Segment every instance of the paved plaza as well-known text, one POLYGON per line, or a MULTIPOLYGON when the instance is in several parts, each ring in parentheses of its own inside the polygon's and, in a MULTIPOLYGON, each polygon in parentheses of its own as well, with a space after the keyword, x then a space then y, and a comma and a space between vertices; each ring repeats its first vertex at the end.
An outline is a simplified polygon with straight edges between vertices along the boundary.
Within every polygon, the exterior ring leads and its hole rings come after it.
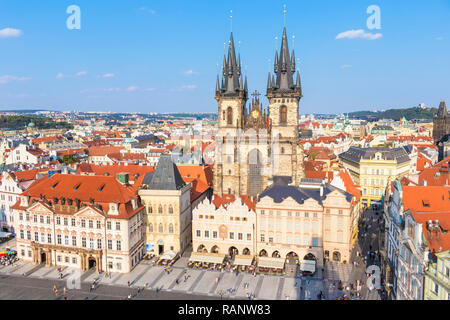
MULTIPOLYGON (((55 282, 62 288, 75 278, 79 279, 82 286, 86 288, 88 293, 89 286, 95 281, 98 289, 103 288, 105 294, 101 297, 114 299, 120 296, 107 294, 116 291, 121 293, 136 290, 150 292, 164 296, 168 299, 183 297, 187 299, 203 299, 207 297, 213 299, 246 299, 250 296, 257 300, 317 300, 321 292, 326 299, 333 300, 344 295, 350 296, 350 292, 338 290, 338 282, 342 281, 345 287, 359 279, 362 285, 361 299, 368 300, 375 300, 380 299, 377 291, 369 292, 365 285, 366 278, 365 267, 362 257, 357 257, 355 252, 366 252, 368 246, 376 247, 376 238, 367 245, 367 241, 360 241, 363 235, 358 241, 352 254, 352 261, 359 261, 361 266, 357 267, 351 263, 327 262, 323 271, 319 269, 313 278, 307 277, 298 277, 263 275, 254 276, 248 273, 237 273, 190 269, 186 267, 188 260, 187 256, 182 257, 167 271, 165 267, 155 265, 148 261, 142 261, 128 274, 111 273, 107 277, 105 273, 100 274, 92 270, 81 274, 73 268, 62 268, 63 280, 59 279, 59 273, 56 267, 37 266, 20 261, 11 266, 0 266, 0 276, 3 280, 0 291, 0 299, 14 298, 18 295, 26 296, 27 291, 18 288, 18 292, 8 294, 4 292, 4 283, 12 279, 17 279, 16 283, 21 283, 26 287, 27 283, 41 280, 51 288, 55 282)), ((372 212, 366 212, 363 220, 370 224, 366 236, 371 236, 371 231, 376 232, 377 224, 368 222, 374 221, 372 212)), ((49 299, 45 294, 41 299, 49 299)), ((373 264, 377 261, 369 261, 368 264, 373 264)), ((9 286, 14 286, 14 282, 10 282, 9 286)), ((30 300, 37 297, 29 296, 30 300)))

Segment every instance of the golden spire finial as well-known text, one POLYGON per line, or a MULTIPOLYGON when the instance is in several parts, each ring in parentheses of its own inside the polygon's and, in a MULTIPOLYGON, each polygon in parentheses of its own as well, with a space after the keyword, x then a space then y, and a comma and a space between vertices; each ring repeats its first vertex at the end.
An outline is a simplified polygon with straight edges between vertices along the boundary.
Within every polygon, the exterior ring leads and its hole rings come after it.
POLYGON ((287 14, 286 8, 286 4, 284 4, 284 12, 283 10, 284 16, 284 27, 286 27, 286 12, 287 14))
POLYGON ((230 10, 230 23, 231 33, 232 31, 232 25, 233 19, 232 10, 230 10))

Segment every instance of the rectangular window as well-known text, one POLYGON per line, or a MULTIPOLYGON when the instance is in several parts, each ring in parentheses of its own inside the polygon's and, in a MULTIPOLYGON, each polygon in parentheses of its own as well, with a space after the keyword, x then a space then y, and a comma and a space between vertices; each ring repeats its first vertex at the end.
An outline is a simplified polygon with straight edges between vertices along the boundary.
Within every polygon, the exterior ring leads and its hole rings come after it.
POLYGON ((213 231, 213 238, 217 238, 217 231, 213 231))
POLYGON ((243 240, 243 234, 242 233, 238 233, 238 240, 243 240))
POLYGON ((65 256, 65 263, 69 263, 69 257, 67 256, 65 256))
POLYGON ((261 220, 260 226, 262 227, 260 228, 265 228, 265 220, 261 220))
POLYGON ((29 214, 26 214, 26 221, 29 221, 30 219, 29 214))
POLYGON ((82 238, 82 247, 84 248, 88 247, 87 246, 86 238, 82 238))
POLYGON ((69 246, 69 236, 66 235, 65 238, 65 246, 69 246))
POLYGON ((120 228, 120 222, 116 222, 116 230, 118 230, 119 232, 120 228))
POLYGON ((117 263, 116 265, 116 269, 119 270, 121 270, 121 263, 117 263))
POLYGON ((62 218, 58 217, 56 219, 56 224, 59 225, 61 224, 61 219, 62 218))
POLYGON ((112 250, 112 240, 108 239, 107 244, 108 242, 108 250, 112 250))
POLYGON ((316 212, 314 213, 313 214, 313 218, 318 218, 318 214, 316 212))
POLYGON ((76 247, 77 245, 77 241, 76 236, 72 236, 72 246, 76 247))
POLYGON ((22 230, 20 230, 20 238, 23 239, 24 239, 24 231, 22 230))
POLYGON ((23 218, 23 213, 19 213, 19 220, 21 220, 22 222, 23 218))
POLYGON ((34 215, 33 218, 33 222, 37 223, 37 215, 34 215))
POLYGON ((37 243, 39 241, 38 232, 35 232, 34 235, 34 239, 37 243))
POLYGON ((64 226, 67 226, 68 224, 68 218, 64 218, 64 226))
POLYGON ((62 244, 62 239, 61 235, 57 235, 57 244, 60 245, 62 244))
POLYGON ((61 257, 59 254, 57 257, 57 261, 60 262, 61 262, 61 257))
POLYGON ((251 241, 252 237, 251 233, 247 233, 247 241, 251 241))
POLYGON ((261 215, 265 215, 265 211, 263 210, 260 211, 261 215))
POLYGON ((107 229, 110 230, 112 229, 111 221, 107 221, 107 229))
POLYGON ((299 222, 296 222, 295 225, 296 231, 300 231, 301 230, 301 226, 299 222))
POLYGON ((122 241, 118 240, 117 239, 116 246, 117 251, 121 251, 121 242, 122 241))
POLYGON ((273 237, 269 237, 269 243, 273 243, 273 237))
POLYGON ((28 230, 27 233, 27 240, 31 240, 31 231, 28 230))
POLYGON ((47 216, 46 219, 46 223, 49 224, 52 222, 49 220, 51 220, 49 216, 47 216))
POLYGON ((263 234, 260 235, 261 242, 265 242, 265 235, 263 234))
POLYGON ((102 249, 102 239, 97 239, 97 249, 102 249))
POLYGON ((72 260, 72 264, 77 264, 77 261, 76 257, 73 257, 72 260))
POLYGON ((44 223, 44 216, 40 216, 40 223, 44 223))
POLYGON ((83 218, 81 221, 81 224, 82 228, 86 228, 86 222, 83 218))
POLYGON ((90 245, 90 249, 94 249, 94 239, 92 238, 89 239, 90 245))
POLYGON ((307 212, 305 212, 304 215, 305 218, 309 218, 309 213, 307 212))
POLYGON ((209 231, 205 231, 205 238, 209 238, 209 231))
POLYGON ((233 240, 234 238, 234 232, 230 232, 229 235, 230 239, 233 240))
POLYGON ((93 221, 91 220, 89 220, 89 228, 92 229, 93 227, 93 221))
POLYGON ((313 237, 312 240, 312 246, 314 247, 318 247, 319 243, 318 239, 317 237, 313 237))
POLYGON ((71 226, 74 227, 76 226, 76 220, 72 218, 71 221, 71 226))
POLYGON ((97 221, 96 225, 97 223, 97 229, 100 229, 101 227, 101 222, 99 221, 97 221))
POLYGON ((201 231, 200 230, 196 230, 196 235, 197 237, 201 237, 201 231))

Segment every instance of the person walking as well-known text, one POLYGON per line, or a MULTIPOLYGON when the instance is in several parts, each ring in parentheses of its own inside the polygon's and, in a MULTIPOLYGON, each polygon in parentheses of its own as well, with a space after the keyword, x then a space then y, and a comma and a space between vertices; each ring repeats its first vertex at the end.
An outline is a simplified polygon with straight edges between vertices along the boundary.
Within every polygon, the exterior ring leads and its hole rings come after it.
POLYGON ((129 288, 131 284, 129 280, 127 283, 129 288))

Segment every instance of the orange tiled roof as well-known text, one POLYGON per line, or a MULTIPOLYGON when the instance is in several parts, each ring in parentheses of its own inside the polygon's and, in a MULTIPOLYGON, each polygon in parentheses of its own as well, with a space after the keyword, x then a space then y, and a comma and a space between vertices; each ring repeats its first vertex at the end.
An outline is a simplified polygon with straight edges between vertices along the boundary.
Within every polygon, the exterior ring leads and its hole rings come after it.
MULTIPOLYGON (((41 195, 50 203, 45 205, 51 205, 55 198, 59 199, 61 198, 74 200, 78 199, 82 204, 91 205, 91 199, 105 212, 109 212, 109 203, 119 203, 119 215, 114 215, 114 217, 121 218, 128 218, 143 209, 138 200, 138 206, 137 210, 133 210, 131 203, 131 199, 139 200, 135 193, 135 188, 123 185, 117 181, 115 177, 71 175, 57 174, 49 178, 47 177, 41 178, 26 191, 22 195, 30 197, 31 204, 33 200, 43 202, 41 195)), ((12 208, 21 210, 20 201, 12 208)), ((60 213, 68 213, 66 212, 57 212, 60 213)))
POLYGON ((123 148, 124 147, 110 146, 93 146, 88 149, 88 151, 90 156, 104 156, 109 154, 114 153, 120 152, 123 148))

